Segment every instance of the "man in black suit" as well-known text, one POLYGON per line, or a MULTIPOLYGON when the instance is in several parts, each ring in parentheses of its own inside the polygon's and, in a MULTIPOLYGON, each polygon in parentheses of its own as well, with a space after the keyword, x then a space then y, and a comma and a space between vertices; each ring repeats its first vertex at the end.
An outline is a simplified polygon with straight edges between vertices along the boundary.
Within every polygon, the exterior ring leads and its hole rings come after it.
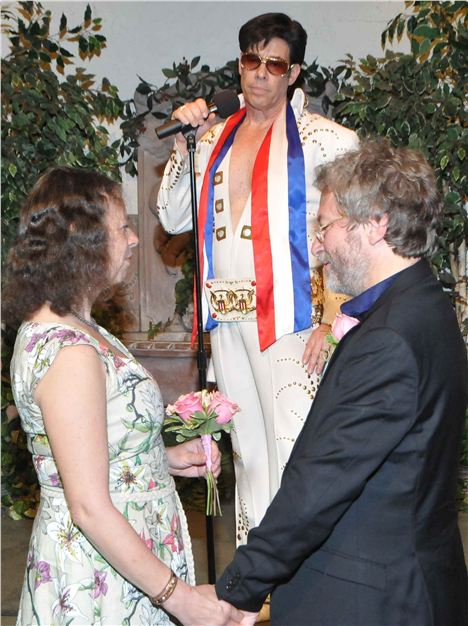
POLYGON ((248 625, 271 592, 271 626, 465 626, 468 622, 466 569, 457 521, 456 482, 466 400, 466 353, 452 306, 425 259, 433 252, 442 210, 433 173, 422 155, 409 149, 397 149, 384 142, 369 142, 321 167, 317 182, 322 194, 313 253, 322 261, 330 289, 355 296, 341 310, 360 321, 340 341, 323 376, 315 401, 287 464, 280 489, 259 526, 250 532, 247 545, 239 548, 215 587, 218 597, 249 613, 244 620, 248 625))

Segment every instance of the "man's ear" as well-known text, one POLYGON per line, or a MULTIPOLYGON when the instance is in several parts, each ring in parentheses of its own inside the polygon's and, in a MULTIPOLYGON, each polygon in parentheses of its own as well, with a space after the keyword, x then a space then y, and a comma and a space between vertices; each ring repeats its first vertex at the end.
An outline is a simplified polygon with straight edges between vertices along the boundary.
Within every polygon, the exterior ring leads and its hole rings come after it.
POLYGON ((387 231, 388 225, 388 215, 384 214, 380 219, 372 219, 368 224, 368 240, 371 245, 376 245, 383 240, 387 231))
POLYGON ((290 86, 294 84, 300 74, 301 66, 300 64, 294 64, 291 69, 288 81, 288 85, 290 86))

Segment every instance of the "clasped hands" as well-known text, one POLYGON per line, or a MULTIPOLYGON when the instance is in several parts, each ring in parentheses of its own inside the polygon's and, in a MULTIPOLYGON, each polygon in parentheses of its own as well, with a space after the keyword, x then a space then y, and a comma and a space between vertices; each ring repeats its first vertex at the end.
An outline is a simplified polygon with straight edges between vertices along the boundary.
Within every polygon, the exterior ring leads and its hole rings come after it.
POLYGON ((257 613, 242 612, 223 600, 218 600, 214 586, 210 585, 191 586, 180 579, 173 593, 164 604, 164 609, 173 615, 185 626, 253 626, 257 613))
POLYGON ((237 609, 227 602, 223 600, 218 600, 214 585, 200 585, 196 587, 197 592, 210 601, 217 602, 220 608, 221 612, 220 616, 213 617, 213 621, 206 624, 203 626, 230 626, 236 624, 242 626, 254 626, 258 613, 243 611, 237 609), (224 616, 224 621, 222 620, 222 616, 224 616), (217 620, 221 617, 221 621, 217 620))

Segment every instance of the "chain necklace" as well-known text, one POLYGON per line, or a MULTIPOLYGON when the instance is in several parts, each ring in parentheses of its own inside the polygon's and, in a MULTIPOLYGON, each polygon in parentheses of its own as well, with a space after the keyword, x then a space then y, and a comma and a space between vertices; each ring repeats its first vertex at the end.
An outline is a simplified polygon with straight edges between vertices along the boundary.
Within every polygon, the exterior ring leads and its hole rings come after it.
POLYGON ((70 309, 70 313, 76 318, 84 324, 95 331, 99 333, 100 331, 99 325, 96 322, 91 316, 90 320, 89 320, 75 311, 70 309))

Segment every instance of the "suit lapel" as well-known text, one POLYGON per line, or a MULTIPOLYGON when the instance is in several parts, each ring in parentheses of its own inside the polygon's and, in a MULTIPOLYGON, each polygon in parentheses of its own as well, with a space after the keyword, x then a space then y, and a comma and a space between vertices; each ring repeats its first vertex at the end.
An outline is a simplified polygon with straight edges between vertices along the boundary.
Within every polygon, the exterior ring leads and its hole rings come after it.
MULTIPOLYGON (((321 380, 313 403, 301 431, 298 436, 291 452, 290 459, 292 458, 293 454, 301 439, 306 428, 311 428, 310 421, 314 412, 314 407, 316 407, 319 394, 326 393, 326 388, 324 391, 324 384, 341 353, 356 333, 359 333, 368 318, 376 311, 399 293, 414 286, 414 284, 434 276, 429 266, 426 261, 422 260, 405 270, 388 288, 377 300, 367 312, 362 315, 360 323, 352 328, 341 340, 333 353, 321 380)), ((290 463, 288 459, 285 471, 290 463)))

